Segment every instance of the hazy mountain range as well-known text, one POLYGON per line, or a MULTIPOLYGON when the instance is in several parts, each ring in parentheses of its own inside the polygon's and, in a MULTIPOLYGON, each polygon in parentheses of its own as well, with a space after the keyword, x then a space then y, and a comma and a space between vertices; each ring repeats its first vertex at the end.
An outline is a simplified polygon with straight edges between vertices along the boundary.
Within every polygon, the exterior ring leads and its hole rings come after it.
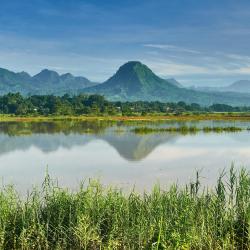
POLYGON ((103 95, 110 100, 133 101, 140 100, 170 102, 184 101, 188 103, 198 103, 204 105, 210 105, 214 103, 221 103, 233 105, 250 105, 250 81, 239 81, 227 87, 219 88, 212 88, 208 87, 198 88, 186 88, 174 79, 165 79, 161 78, 155 74, 145 65, 140 62, 134 61, 123 64, 113 76, 103 83, 92 82, 84 77, 76 77, 69 73, 60 75, 56 72, 45 69, 35 76, 30 76, 27 72, 15 73, 5 69, 0 69, 0 94, 5 94, 9 92, 19 92, 25 95, 32 94, 52 94, 61 95, 65 93, 75 94, 84 93, 94 94, 95 93, 103 95))
POLYGON ((235 82, 230 85, 222 87, 192 87, 192 89, 202 91, 215 92, 213 91, 228 92, 246 93, 250 93, 250 80, 240 80, 235 82))

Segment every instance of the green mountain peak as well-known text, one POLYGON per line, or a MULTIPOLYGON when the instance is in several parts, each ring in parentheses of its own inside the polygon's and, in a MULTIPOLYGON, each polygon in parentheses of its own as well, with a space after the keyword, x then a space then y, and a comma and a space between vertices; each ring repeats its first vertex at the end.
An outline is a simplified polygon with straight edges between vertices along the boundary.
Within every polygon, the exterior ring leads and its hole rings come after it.
POLYGON ((110 78, 102 84, 91 88, 86 89, 89 92, 94 92, 101 93, 105 95, 117 96, 121 97, 125 99, 129 97, 130 100, 132 96, 136 97, 140 97, 147 96, 158 93, 161 90, 175 89, 178 88, 171 83, 161 78, 154 74, 150 68, 138 61, 129 61, 120 67, 116 73, 110 78))

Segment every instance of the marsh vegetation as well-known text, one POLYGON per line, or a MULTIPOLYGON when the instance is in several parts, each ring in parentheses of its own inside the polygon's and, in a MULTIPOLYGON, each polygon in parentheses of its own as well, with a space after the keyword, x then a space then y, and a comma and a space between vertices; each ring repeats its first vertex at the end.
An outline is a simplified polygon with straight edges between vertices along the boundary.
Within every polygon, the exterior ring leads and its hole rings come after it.
MULTIPOLYGON (((222 127, 215 126, 211 127, 207 126, 203 127, 189 126, 183 126, 167 127, 161 128, 163 127, 151 127, 142 126, 134 128, 131 131, 137 134, 157 133, 179 133, 184 134, 201 132, 208 133, 215 132, 213 133, 232 132, 239 132, 245 130, 243 129, 245 128, 232 126, 222 127)), ((245 129, 248 130, 249 130, 249 128, 245 129)))
POLYGON ((216 187, 212 189, 202 187, 198 172, 195 180, 186 186, 173 185, 167 189, 163 189, 157 184, 151 192, 139 193, 134 191, 126 192, 114 187, 104 187, 97 181, 91 180, 87 183, 83 183, 76 192, 60 188, 47 175, 41 189, 36 188, 29 192, 26 198, 20 197, 12 186, 3 187, 0 192, 0 249, 166 249, 249 249, 250 203, 250 175, 245 169, 237 172, 232 168, 227 175, 223 174, 218 178, 216 187))

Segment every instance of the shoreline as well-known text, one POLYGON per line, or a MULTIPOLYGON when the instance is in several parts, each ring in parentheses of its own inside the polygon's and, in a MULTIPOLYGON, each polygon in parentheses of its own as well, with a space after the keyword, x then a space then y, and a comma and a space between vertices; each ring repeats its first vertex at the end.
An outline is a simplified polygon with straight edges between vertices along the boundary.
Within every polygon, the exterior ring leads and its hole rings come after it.
POLYGON ((88 116, 84 115, 76 116, 59 116, 55 115, 47 116, 20 116, 4 115, 0 115, 0 122, 28 122, 59 121, 106 121, 137 121, 153 122, 164 121, 187 121, 218 120, 241 121, 250 121, 250 113, 237 113, 233 114, 223 113, 210 113, 206 114, 201 114, 197 115, 193 114, 173 115, 158 115, 136 116, 137 115, 131 116, 123 116, 119 115, 113 116, 88 116))

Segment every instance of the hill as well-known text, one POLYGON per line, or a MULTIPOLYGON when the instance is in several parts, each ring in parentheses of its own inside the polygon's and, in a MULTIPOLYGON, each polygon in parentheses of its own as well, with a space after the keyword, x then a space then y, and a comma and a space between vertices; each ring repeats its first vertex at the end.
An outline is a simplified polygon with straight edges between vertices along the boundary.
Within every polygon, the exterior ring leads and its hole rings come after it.
POLYGON ((236 82, 235 82, 227 87, 225 89, 229 91, 244 93, 248 92, 249 94, 250 92, 250 80, 240 80, 236 82))
POLYGON ((176 84, 171 83, 166 80, 162 79, 153 73, 147 66, 135 61, 131 61, 121 66, 115 74, 109 79, 102 84, 98 86, 91 87, 84 90, 85 92, 98 93, 117 99, 129 100, 144 99, 150 96, 160 97, 159 94, 159 90, 162 90, 174 92, 177 88, 176 84))
POLYGON ((10 71, 6 69, 0 68, 0 94, 5 94, 9 92, 19 92, 23 94, 61 94, 69 92, 73 92, 80 88, 84 88, 90 86, 98 84, 93 82, 84 77, 76 77, 69 73, 64 74, 60 76, 57 72, 46 69, 43 70, 39 73, 32 77, 28 73, 24 72, 17 73, 10 71))
MULTIPOLYGON (((31 76, 25 72, 16 73, 5 69, 0 69, 0 95, 12 92, 19 92, 24 95, 33 94, 47 94, 62 95, 66 93, 71 94, 77 94, 81 93, 92 94, 99 94, 104 95, 107 99, 117 101, 134 101, 143 100, 150 101, 173 102, 183 101, 187 103, 198 103, 202 105, 210 105, 217 103, 226 104, 236 106, 250 105, 250 94, 246 90, 239 93, 239 86, 234 85, 235 91, 229 90, 224 91, 212 89, 209 91, 198 89, 192 89, 184 87, 174 79, 163 79, 158 76, 150 69, 145 65, 137 61, 130 61, 121 66, 114 75, 102 84, 98 84, 89 80, 84 77, 76 77, 69 73, 61 75, 54 71, 46 69, 35 75, 31 76)), ((241 82, 242 87, 246 88, 246 84, 241 82)))
POLYGON ((191 87, 192 89, 200 91, 209 92, 227 92, 244 93, 250 93, 250 80, 240 80, 235 82, 230 85, 222 87, 211 87, 207 86, 201 87, 191 87))
POLYGON ((30 84, 31 78, 31 76, 27 73, 25 72, 15 73, 6 69, 0 68, 0 93, 2 94, 10 92, 20 92, 24 90, 27 92, 31 91, 32 87, 30 84))
POLYGON ((190 89, 178 86, 172 79, 166 80, 159 77, 155 74, 145 65, 140 62, 134 61, 130 61, 121 66, 114 75, 102 84, 80 90, 80 92, 101 94, 111 100, 131 101, 142 100, 152 101, 173 102, 183 101, 187 103, 198 103, 204 105, 210 105, 214 103, 219 103, 233 105, 250 105, 250 94, 243 94, 227 92, 228 93, 216 92, 207 92, 190 89))

